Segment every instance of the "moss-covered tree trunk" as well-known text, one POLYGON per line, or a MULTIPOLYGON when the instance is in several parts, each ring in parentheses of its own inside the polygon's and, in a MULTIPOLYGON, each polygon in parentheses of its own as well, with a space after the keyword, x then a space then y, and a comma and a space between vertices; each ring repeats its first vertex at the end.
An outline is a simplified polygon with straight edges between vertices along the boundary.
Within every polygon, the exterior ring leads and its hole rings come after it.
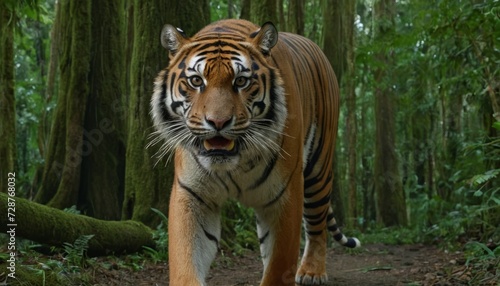
POLYGON ((15 127, 16 123, 15 112, 14 81, 14 59, 13 46, 14 42, 13 35, 15 21, 14 10, 7 6, 7 1, 0 2, 0 192, 7 192, 7 172, 15 172, 16 149, 15 140, 15 127))
POLYGON ((243 19, 251 21, 251 0, 241 0, 241 9, 240 18, 243 19))
POLYGON ((210 18, 208 1, 197 1, 191 0, 182 2, 153 0, 155 1, 135 1, 133 9, 134 39, 130 70, 130 79, 128 113, 128 130, 126 160, 125 196, 123 204, 122 218, 138 220, 153 226, 160 220, 150 208, 155 208, 167 214, 169 195, 172 183, 173 169, 172 165, 167 166, 165 160, 159 161, 156 155, 159 146, 146 147, 151 140, 147 138, 153 131, 152 123, 149 112, 154 80, 159 72, 168 65, 168 52, 160 45, 160 31, 167 22, 183 29, 187 35, 192 35, 208 23, 210 18))
POLYGON ((58 93, 58 100, 49 141, 49 147, 45 159, 45 167, 42 179, 42 185, 36 197, 37 201, 48 204, 57 208, 62 208, 77 204, 80 182, 80 173, 83 156, 91 152, 89 144, 84 144, 83 136, 84 128, 83 124, 89 91, 88 76, 90 62, 91 20, 90 1, 62 1, 58 11, 64 15, 60 24, 64 27, 64 33, 62 37, 62 57, 60 61, 61 78, 58 93))
MULTIPOLYGON (((8 219, 7 212, 7 208, 0 208, 0 233, 6 233, 10 230, 14 229, 15 236, 54 246, 61 246, 65 243, 72 243, 78 238, 83 235, 95 235, 89 242, 88 254, 93 255, 100 255, 128 253, 142 250, 142 246, 154 247, 154 243, 151 230, 140 222, 130 221, 105 221, 92 218, 86 216, 68 213, 57 209, 52 208, 20 198, 15 198, 16 210, 15 215, 15 225, 11 225, 8 219)), ((0 205, 7 206, 9 197, 5 194, 0 193, 0 205)))
POLYGON ((123 19, 123 8, 119 1, 73 1, 63 0, 58 3, 56 19, 53 36, 57 36, 60 47, 52 52, 61 51, 59 56, 53 55, 52 59, 58 59, 60 76, 57 94, 58 100, 51 129, 50 137, 45 155, 45 165, 41 186, 34 200, 56 208, 63 208, 75 205, 86 214, 105 219, 120 219, 124 185, 124 166, 125 162, 124 131, 125 107, 121 99, 123 95, 123 42, 121 30, 123 19))
MULTIPOLYGON (((378 221, 387 226, 399 225, 403 226, 407 224, 406 205, 402 184, 402 180, 399 172, 398 161, 396 152, 395 123, 395 94, 392 88, 389 71, 390 67, 394 65, 394 60, 389 50, 381 50, 376 53, 376 57, 379 62, 375 71, 374 77, 377 84, 374 91, 375 97, 375 115, 376 129, 375 152, 375 169, 374 173, 375 191, 377 195, 378 221)), ((374 20, 376 27, 375 37, 380 39, 391 35, 394 31, 395 5, 395 0, 376 0, 374 8, 374 20)))
MULTIPOLYGON (((286 31, 294 33, 304 35, 304 29, 305 23, 304 19, 305 5, 304 0, 290 0, 287 18, 286 27, 287 25, 286 31)), ((283 21, 281 21, 282 25, 283 27, 283 21)))
POLYGON ((280 31, 282 29, 279 17, 277 0, 255 0, 251 1, 250 10, 250 20, 257 25, 261 25, 268 21, 273 22, 280 31))
POLYGON ((89 95, 84 124, 84 139, 91 147, 89 154, 83 158, 82 163, 79 208, 85 210, 87 214, 97 218, 120 220, 124 189, 125 147, 124 123, 125 117, 125 104, 122 100, 124 86, 123 81, 125 77, 123 66, 124 49, 122 44, 125 40, 122 36, 123 18, 123 7, 119 1, 104 1, 92 0, 92 27, 91 56, 89 77, 89 95))

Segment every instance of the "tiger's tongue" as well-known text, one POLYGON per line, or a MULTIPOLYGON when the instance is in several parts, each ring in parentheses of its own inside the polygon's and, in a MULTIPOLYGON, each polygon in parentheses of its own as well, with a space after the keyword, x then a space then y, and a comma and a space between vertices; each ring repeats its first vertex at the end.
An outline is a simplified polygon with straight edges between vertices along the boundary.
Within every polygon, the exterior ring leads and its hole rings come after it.
POLYGON ((204 140, 204 148, 207 150, 225 150, 230 151, 235 148, 235 144, 234 140, 227 139, 223 137, 219 136, 210 139, 204 140))

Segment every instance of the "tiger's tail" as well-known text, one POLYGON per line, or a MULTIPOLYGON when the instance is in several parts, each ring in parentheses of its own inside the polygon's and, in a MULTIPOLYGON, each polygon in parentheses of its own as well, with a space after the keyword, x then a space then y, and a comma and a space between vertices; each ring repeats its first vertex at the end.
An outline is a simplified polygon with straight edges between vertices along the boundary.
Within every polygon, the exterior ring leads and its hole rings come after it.
POLYGON ((360 247, 361 243, 357 238, 353 237, 347 237, 342 233, 338 227, 335 219, 333 213, 333 209, 330 207, 328 211, 327 220, 327 227, 328 229, 332 234, 336 242, 346 247, 353 248, 360 247))

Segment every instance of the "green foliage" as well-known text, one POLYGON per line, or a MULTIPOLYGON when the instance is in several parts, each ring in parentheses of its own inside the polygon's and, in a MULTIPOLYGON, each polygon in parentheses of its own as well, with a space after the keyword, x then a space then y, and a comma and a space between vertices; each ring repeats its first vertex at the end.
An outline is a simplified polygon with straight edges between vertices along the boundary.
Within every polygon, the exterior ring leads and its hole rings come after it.
POLYGON ((83 235, 78 237, 73 244, 67 242, 63 244, 63 248, 65 255, 65 259, 64 259, 68 267, 72 272, 73 270, 77 271, 80 267, 84 267, 86 263, 86 252, 88 248, 88 243, 95 235, 83 235))
POLYGON ((238 255, 242 254, 246 249, 255 250, 259 249, 259 243, 256 231, 256 223, 253 209, 245 207, 238 202, 230 201, 224 205, 222 212, 222 236, 220 244, 222 249, 238 255))
POLYGON ((156 213, 162 220, 153 233, 153 237, 156 245, 155 249, 145 246, 143 247, 146 254, 148 254, 153 261, 153 262, 166 261, 168 260, 168 219, 165 214, 163 214, 159 209, 152 208, 152 211, 156 213))
MULTIPOLYGON (((87 258, 85 252, 89 241, 93 235, 79 237, 74 243, 65 243, 61 249, 53 247, 49 250, 54 254, 49 257, 36 251, 43 249, 48 252, 47 248, 37 243, 19 238, 16 242, 18 251, 16 273, 17 281, 8 281, 15 285, 40 285, 55 286, 59 285, 63 286, 68 285, 91 285, 90 281, 92 275, 87 269, 96 265, 96 258, 87 258)), ((2 262, 0 256, 0 263, 2 262)))
POLYGON ((65 208, 64 211, 65 212, 72 214, 81 214, 80 210, 77 209, 76 205, 74 205, 68 208, 65 208))
POLYGON ((215 0, 210 2, 210 12, 212 22, 217 21, 222 19, 233 18, 239 18, 239 14, 241 10, 241 5, 240 1, 215 0))
POLYGON ((499 281, 500 275, 500 248, 498 245, 491 248, 487 245, 483 243, 475 241, 471 241, 466 244, 464 253, 466 258, 465 266, 470 270, 471 276, 469 281, 469 285, 482 285, 487 281, 499 281))
POLYGON ((420 232, 416 229, 397 227, 381 228, 374 225, 366 229, 362 232, 357 231, 353 231, 352 235, 356 237, 364 244, 377 244, 382 243, 391 245, 410 244, 418 243, 422 241, 422 236, 420 232))
POLYGON ((45 82, 49 60, 50 40, 49 33, 54 17, 54 1, 18 1, 16 5, 17 19, 15 38, 15 86, 16 108, 16 131, 17 161, 18 195, 24 195, 33 190, 32 182, 37 170, 43 163, 40 153, 40 148, 43 148, 43 130, 38 129, 54 107, 54 103, 45 101, 45 82))
MULTIPOLYGON (((438 242, 455 247, 471 239, 499 241, 499 195, 500 141, 490 127, 500 130, 500 124, 491 122, 493 113, 488 92, 498 77, 498 51, 493 43, 499 38, 498 28, 499 23, 498 3, 492 0, 478 1, 416 1, 397 2, 396 31, 380 40, 373 38, 373 9, 371 1, 358 1, 356 28, 357 114, 360 124, 357 144, 359 185, 358 197, 367 201, 360 200, 358 208, 363 210, 375 199, 366 195, 371 188, 372 180, 364 178, 371 167, 374 132, 372 107, 373 89, 385 85, 391 85, 397 94, 397 151, 400 157, 411 228, 417 234, 414 241, 438 242), (382 81, 374 79, 373 71, 382 64, 373 56, 379 51, 385 51, 395 58, 395 67, 384 67, 392 76, 382 81)), ((339 135, 340 150, 344 150, 346 142, 344 138, 345 133, 341 131, 339 135)), ((376 218, 368 216, 361 218, 365 224, 372 225, 376 218)), ((348 170, 343 165, 347 158, 339 158, 340 170, 348 170)), ((342 184, 348 174, 343 173, 340 179, 342 184)))

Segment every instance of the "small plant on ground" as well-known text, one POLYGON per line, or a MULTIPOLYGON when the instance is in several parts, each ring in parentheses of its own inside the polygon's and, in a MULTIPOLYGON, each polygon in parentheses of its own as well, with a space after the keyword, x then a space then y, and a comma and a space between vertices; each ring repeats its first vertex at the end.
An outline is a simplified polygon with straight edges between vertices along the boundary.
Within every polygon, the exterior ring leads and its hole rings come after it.
POLYGON ((150 247, 144 246, 144 252, 150 256, 154 263, 161 261, 168 261, 168 228, 167 230, 168 223, 168 219, 165 214, 163 214, 159 209, 152 208, 152 211, 156 213, 162 220, 153 233, 153 238, 156 244, 155 249, 150 247))

